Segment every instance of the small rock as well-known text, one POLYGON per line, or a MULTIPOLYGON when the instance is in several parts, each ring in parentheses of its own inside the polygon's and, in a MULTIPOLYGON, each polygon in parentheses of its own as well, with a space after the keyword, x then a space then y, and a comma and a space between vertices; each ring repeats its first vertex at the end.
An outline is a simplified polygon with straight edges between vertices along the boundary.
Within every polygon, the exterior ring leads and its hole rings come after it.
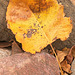
POLYGON ((11 51, 5 48, 0 48, 0 58, 6 57, 11 55, 11 51))
POLYGON ((6 13, 8 4, 8 0, 0 0, 0 41, 8 41, 14 38, 14 36, 12 32, 7 28, 6 17, 6 13))
POLYGON ((59 68, 57 61, 55 57, 47 53, 41 52, 42 53, 37 53, 34 55, 33 55, 26 53, 21 53, 10 56, 2 59, 0 59, 0 75, 60 75, 59 68))
POLYGON ((75 75, 75 58, 74 61, 72 63, 72 68, 71 69, 73 73, 70 75, 75 75))

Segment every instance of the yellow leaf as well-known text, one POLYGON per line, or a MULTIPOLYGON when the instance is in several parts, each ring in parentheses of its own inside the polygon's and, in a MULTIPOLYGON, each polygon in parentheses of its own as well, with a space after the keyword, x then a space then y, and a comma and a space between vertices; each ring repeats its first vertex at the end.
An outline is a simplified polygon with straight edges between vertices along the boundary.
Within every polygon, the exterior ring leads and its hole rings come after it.
POLYGON ((62 41, 66 40, 69 36, 69 33, 70 35, 72 29, 72 25, 70 20, 71 19, 63 16, 65 16, 63 10, 63 6, 60 4, 55 0, 10 0, 7 10, 6 17, 9 29, 13 30, 12 31, 15 35, 17 41, 21 43, 22 43, 22 48, 27 52, 31 52, 29 53, 35 54, 36 52, 40 52, 41 50, 42 49, 48 45, 49 44, 53 42, 57 39, 61 39, 62 41))

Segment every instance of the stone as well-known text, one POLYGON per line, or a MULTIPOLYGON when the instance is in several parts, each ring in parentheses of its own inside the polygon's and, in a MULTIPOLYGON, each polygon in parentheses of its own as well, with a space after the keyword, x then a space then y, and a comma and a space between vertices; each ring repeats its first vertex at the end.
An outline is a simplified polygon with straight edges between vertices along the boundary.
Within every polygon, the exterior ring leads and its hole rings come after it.
POLYGON ((7 48, 0 48, 0 58, 3 58, 11 55, 11 50, 7 48))
POLYGON ((37 53, 34 55, 32 55, 28 53, 21 53, 10 56, 2 59, 0 59, 0 75, 60 75, 59 67, 57 61, 55 57, 47 53, 41 52, 42 53, 37 53))
POLYGON ((70 75, 75 75, 75 58, 74 61, 72 63, 72 68, 71 66, 72 74, 70 75))
POLYGON ((8 4, 8 0, 0 0, 0 41, 10 41, 13 37, 14 39, 14 36, 12 32, 10 32, 12 31, 8 29, 6 23, 7 25, 6 20, 6 12, 8 4))

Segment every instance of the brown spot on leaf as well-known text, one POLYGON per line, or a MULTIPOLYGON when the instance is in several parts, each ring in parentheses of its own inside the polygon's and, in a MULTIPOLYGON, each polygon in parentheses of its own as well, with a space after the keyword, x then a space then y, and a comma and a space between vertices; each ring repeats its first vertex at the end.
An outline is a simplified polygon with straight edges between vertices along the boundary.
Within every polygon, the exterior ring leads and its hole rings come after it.
POLYGON ((39 27, 40 27, 39 23, 38 26, 39 27))
POLYGON ((34 23, 34 26, 36 26, 36 23, 34 23))
POLYGON ((44 0, 37 0, 39 1, 35 0, 34 4, 33 2, 29 4, 30 9, 35 13, 38 12, 43 11, 47 9, 48 9, 48 8, 53 6, 53 1, 46 2, 48 1, 44 0))
POLYGON ((37 17, 40 18, 40 16, 37 17))
POLYGON ((27 36, 29 39, 32 35, 33 34, 38 31, 35 29, 31 29, 27 32, 27 36))
POLYGON ((20 26, 19 28, 21 28, 20 26))
POLYGON ((23 37, 26 38, 26 34, 24 32, 23 37))
POLYGON ((17 33, 16 31, 15 36, 17 33))
POLYGON ((40 27, 43 28, 43 26, 40 27))
POLYGON ((33 33, 32 34, 38 31, 35 29, 31 29, 29 30, 33 33))
POLYGON ((32 32, 30 31, 27 32, 27 36, 29 39, 32 35, 32 32))

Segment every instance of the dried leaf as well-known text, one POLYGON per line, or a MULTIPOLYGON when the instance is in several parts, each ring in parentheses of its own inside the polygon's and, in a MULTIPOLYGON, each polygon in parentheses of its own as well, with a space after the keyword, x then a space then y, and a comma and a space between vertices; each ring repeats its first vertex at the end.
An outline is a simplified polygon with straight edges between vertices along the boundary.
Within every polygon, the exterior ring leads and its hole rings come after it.
POLYGON ((75 58, 75 45, 71 48, 71 52, 74 58, 75 58))
POLYGON ((0 42, 0 48, 8 47, 12 45, 12 43, 10 42, 0 42))
POLYGON ((70 55, 68 55, 67 54, 66 59, 69 65, 70 64, 71 64, 73 60, 73 57, 71 53, 70 55))
POLYGON ((75 47, 74 45, 71 49, 65 47, 65 48, 61 50, 63 51, 56 50, 57 55, 60 62, 61 66, 63 70, 64 72, 65 70, 64 75, 67 75, 68 72, 70 75, 72 73, 70 69, 71 68, 71 64, 73 60, 73 54, 75 50, 74 51, 75 47), (65 73, 66 71, 67 73, 65 73), (73 51, 73 52, 72 53, 72 51, 73 51))
POLYGON ((64 75, 69 75, 66 73, 64 73, 64 75))
POLYGON ((67 54, 61 51, 57 50, 56 51, 60 64, 62 62, 67 54))
POLYGON ((12 43, 12 55, 18 53, 22 53, 23 51, 22 50, 15 41, 12 43))
POLYGON ((6 17, 9 29, 13 30, 12 31, 15 35, 17 41, 21 43, 22 43, 22 48, 27 52, 31 52, 29 53, 35 54, 36 52, 40 52, 43 48, 57 39, 61 39, 62 41, 67 39, 68 38, 70 33, 71 33, 72 27, 71 21, 70 18, 64 17, 65 16, 63 10, 63 6, 60 4, 58 4, 57 0, 10 0, 7 10, 6 17))
POLYGON ((60 63, 65 59, 65 56, 67 56, 69 52, 70 49, 68 48, 64 48, 62 51, 56 50, 57 55, 60 63))
POLYGON ((73 56, 75 56, 75 46, 73 46, 70 50, 67 56, 66 57, 67 62, 70 64, 71 64, 73 60, 73 56))
POLYGON ((66 47, 61 50, 65 52, 65 53, 69 53, 70 50, 71 49, 66 47))
POLYGON ((50 54, 53 55, 54 55, 53 51, 51 50, 50 49, 50 54))
POLYGON ((65 59, 62 63, 61 61, 61 66, 64 71, 68 73, 72 73, 70 69, 71 69, 70 63, 69 65, 65 59))

